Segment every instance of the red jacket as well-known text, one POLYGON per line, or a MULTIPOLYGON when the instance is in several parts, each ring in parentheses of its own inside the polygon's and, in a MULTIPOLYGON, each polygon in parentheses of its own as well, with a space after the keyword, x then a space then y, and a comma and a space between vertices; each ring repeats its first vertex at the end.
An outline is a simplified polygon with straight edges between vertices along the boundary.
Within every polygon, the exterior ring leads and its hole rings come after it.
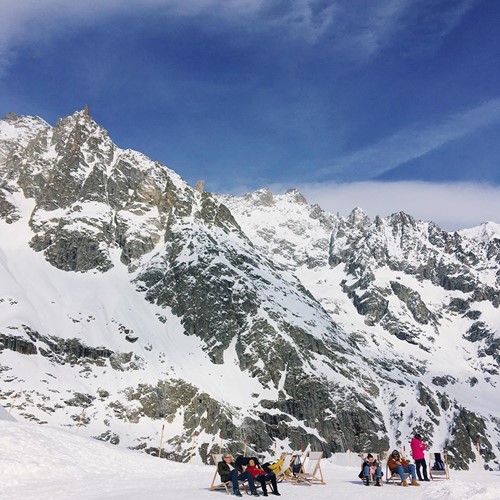
POLYGON ((266 472, 262 469, 259 468, 255 466, 247 466, 246 470, 251 474, 254 478, 261 474, 266 475, 266 472))

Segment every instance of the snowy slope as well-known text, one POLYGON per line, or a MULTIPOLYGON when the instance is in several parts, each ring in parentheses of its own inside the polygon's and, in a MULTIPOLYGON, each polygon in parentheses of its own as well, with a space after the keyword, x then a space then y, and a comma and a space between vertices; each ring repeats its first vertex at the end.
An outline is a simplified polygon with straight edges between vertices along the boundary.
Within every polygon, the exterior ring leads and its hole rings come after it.
MULTIPOLYGON (((0 468, 2 472, 2 486, 0 498, 22 500, 71 498, 75 500, 98 499, 132 500, 139 498, 147 498, 153 500, 167 498, 183 499, 221 497, 226 493, 209 491, 215 468, 207 465, 184 464, 156 458, 128 450, 124 450, 59 429, 22 423, 7 422, 0 419, 0 468)), ((358 469, 353 456, 351 467, 343 455, 323 461, 321 467, 327 484, 314 486, 283 484, 279 485, 281 496, 292 500, 312 496, 319 500, 333 498, 370 498, 387 500, 404 498, 421 499, 446 499, 455 500, 468 499, 495 500, 500 497, 500 482, 497 474, 476 471, 462 472, 452 472, 450 480, 423 483, 420 488, 410 487, 405 489, 397 485, 385 485, 381 488, 370 487, 368 491, 357 478, 358 469)))

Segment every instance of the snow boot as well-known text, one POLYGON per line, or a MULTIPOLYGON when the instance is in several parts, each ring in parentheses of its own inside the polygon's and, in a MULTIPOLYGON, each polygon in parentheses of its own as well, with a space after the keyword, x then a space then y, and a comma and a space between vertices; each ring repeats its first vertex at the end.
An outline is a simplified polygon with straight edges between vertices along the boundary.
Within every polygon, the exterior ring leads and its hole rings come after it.
POLYGON ((420 486, 420 484, 414 479, 413 481, 412 479, 411 485, 416 486, 420 486))
POLYGON ((238 490, 234 490, 234 492, 233 492, 235 496, 242 497, 242 495, 240 491, 238 490))
POLYGON ((369 476, 364 476, 364 484, 367 486, 369 486, 369 476))
POLYGON ((402 481, 402 486, 407 487, 408 485, 407 481, 406 480, 406 479, 402 481))
POLYGON ((381 486, 380 479, 381 478, 377 477, 376 478, 375 486, 381 486))

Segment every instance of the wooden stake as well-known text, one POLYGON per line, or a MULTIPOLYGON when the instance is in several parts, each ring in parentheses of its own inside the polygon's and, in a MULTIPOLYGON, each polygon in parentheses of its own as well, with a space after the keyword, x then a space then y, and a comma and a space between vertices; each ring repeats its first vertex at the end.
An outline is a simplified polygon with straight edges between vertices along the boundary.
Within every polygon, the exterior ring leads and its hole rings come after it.
POLYGON ((77 428, 76 432, 78 433, 85 413, 85 408, 83 408, 81 413, 79 417, 78 424, 77 423, 77 428))
POLYGON ((191 460, 194 454, 195 442, 195 438, 199 435, 198 431, 194 431, 192 435, 191 442, 192 440, 191 452, 189 460, 189 463, 191 463, 191 460))
POLYGON ((8 414, 10 415, 14 406, 16 398, 18 397, 17 393, 14 393, 13 397, 12 398, 8 414))
POLYGON ((479 434, 476 439, 476 445, 478 457, 478 461, 480 468, 480 470, 483 470, 482 462, 482 458, 480 452, 480 439, 479 434))
POLYGON ((163 443, 164 427, 165 424, 163 423, 161 430, 160 439, 160 441, 158 453, 158 457, 161 458, 162 447, 163 443))

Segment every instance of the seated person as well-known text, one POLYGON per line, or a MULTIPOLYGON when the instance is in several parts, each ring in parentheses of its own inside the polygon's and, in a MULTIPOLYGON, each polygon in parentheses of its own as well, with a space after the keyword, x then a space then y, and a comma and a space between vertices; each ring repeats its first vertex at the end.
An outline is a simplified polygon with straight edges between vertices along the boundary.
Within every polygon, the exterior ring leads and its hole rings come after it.
POLYGON ((253 478, 260 481, 262 488, 263 492, 263 496, 268 496, 267 489, 266 481, 271 481, 273 491, 271 492, 275 495, 280 496, 280 493, 278 492, 276 476, 274 472, 266 472, 265 470, 258 467, 254 459, 250 459, 247 467, 245 471, 252 473, 253 478))
POLYGON ((248 471, 243 471, 237 468, 232 456, 229 452, 223 456, 223 460, 218 463, 217 469, 223 483, 224 482, 231 481, 234 495, 240 497, 242 496, 240 491, 238 482, 239 480, 243 481, 248 480, 251 493, 254 496, 260 496, 256 490, 252 474, 248 471))
POLYGON ((392 474, 397 473, 401 477, 403 486, 409 486, 405 478, 405 473, 409 473, 412 478, 411 484, 414 486, 420 486, 416 479, 416 475, 415 468, 414 464, 410 464, 408 460, 401 458, 400 453, 395 449, 391 454, 387 462, 388 467, 392 474))
POLYGON ((382 471, 380 465, 376 459, 374 458, 372 454, 368 454, 364 460, 362 466, 362 472, 364 481, 367 486, 369 486, 370 480, 371 475, 375 477, 375 486, 381 486, 380 480, 382 475, 382 471))

